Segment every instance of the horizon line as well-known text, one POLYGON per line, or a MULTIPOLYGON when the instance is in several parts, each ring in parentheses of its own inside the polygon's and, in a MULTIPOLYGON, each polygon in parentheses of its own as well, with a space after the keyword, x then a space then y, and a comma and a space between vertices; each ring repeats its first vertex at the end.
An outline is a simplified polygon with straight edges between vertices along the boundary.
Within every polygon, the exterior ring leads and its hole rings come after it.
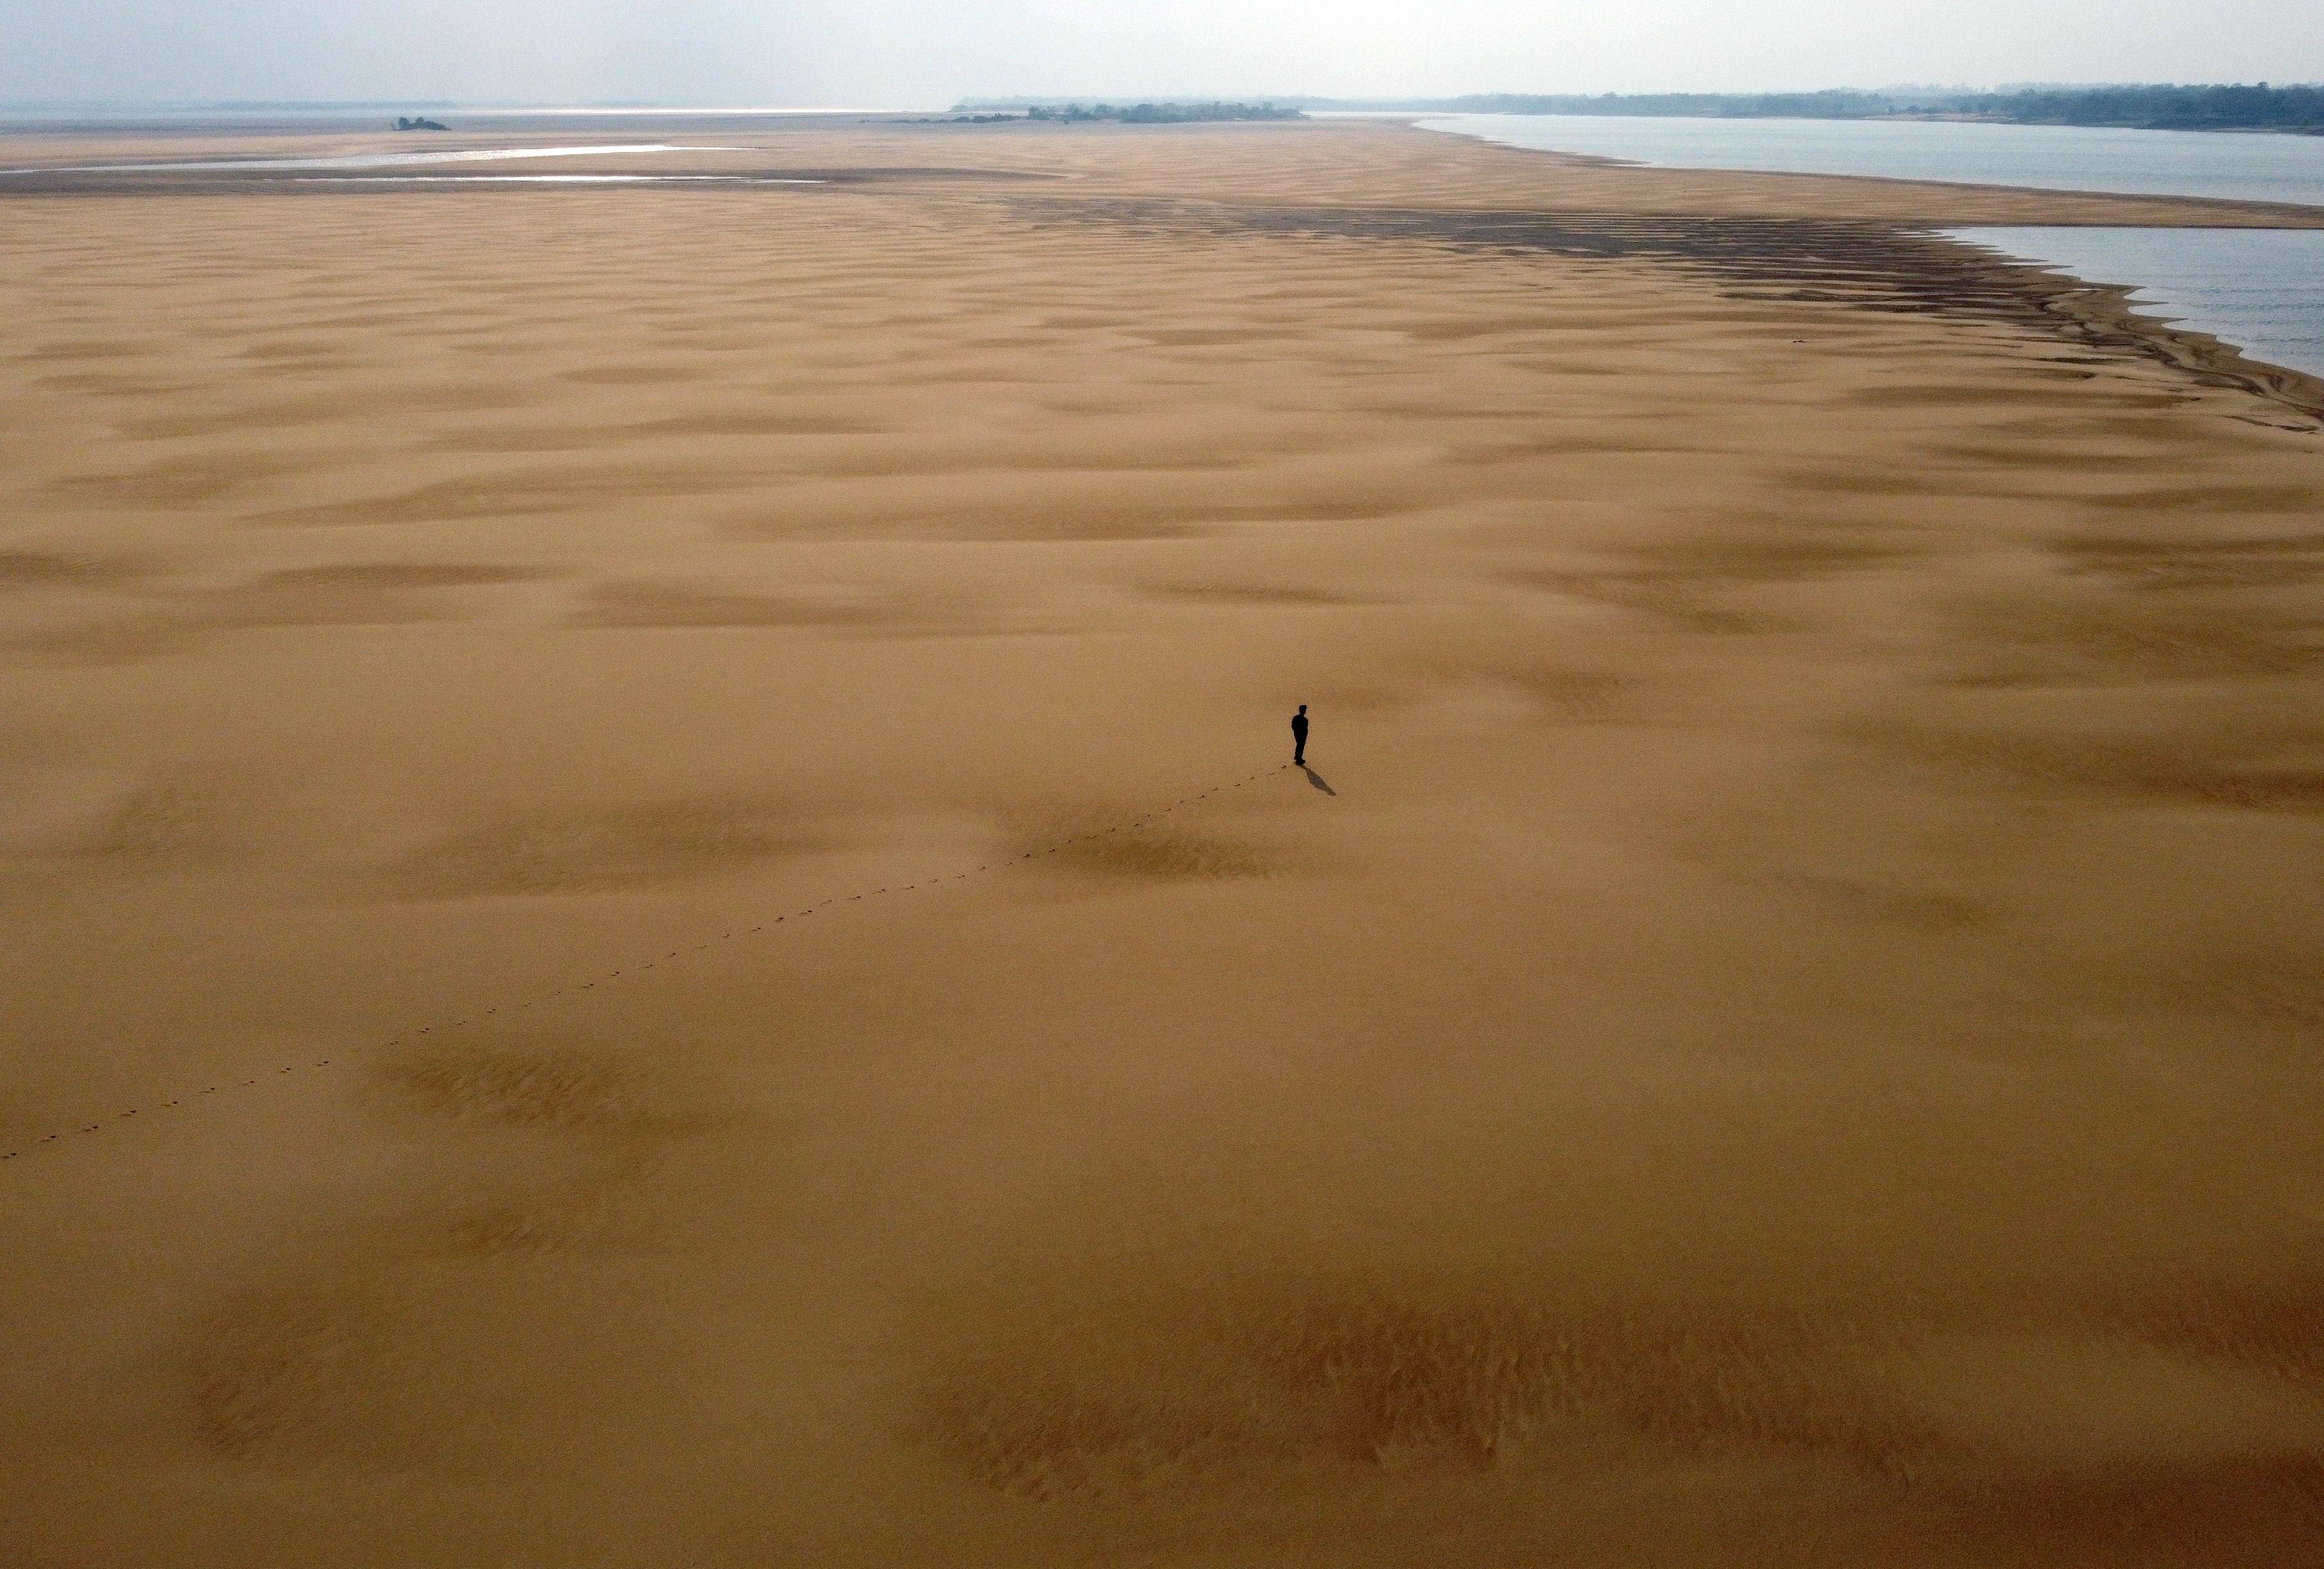
POLYGON ((220 113, 270 111, 391 112, 397 110, 448 110, 465 112, 865 115, 934 113, 969 104, 1109 102, 1115 100, 1164 104, 1295 102, 1379 104, 1494 97, 1560 97, 1581 98, 1791 96, 1837 94, 1956 93, 1994 96, 2061 89, 2149 87, 2248 87, 2285 90, 2324 87, 2320 81, 2143 81, 2110 80, 2013 82, 1987 86, 1968 83, 1782 87, 1571 90, 1491 88, 1455 92, 1360 94, 1176 92, 1042 93, 962 93, 945 106, 792 105, 671 100, 476 99, 434 97, 315 98, 0 98, 0 113, 32 111, 197 111, 220 113))

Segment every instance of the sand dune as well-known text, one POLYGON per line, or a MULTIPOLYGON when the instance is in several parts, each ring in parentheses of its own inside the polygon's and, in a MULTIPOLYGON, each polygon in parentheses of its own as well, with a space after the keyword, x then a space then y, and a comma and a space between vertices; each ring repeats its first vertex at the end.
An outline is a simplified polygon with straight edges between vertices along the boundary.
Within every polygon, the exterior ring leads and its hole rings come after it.
MULTIPOLYGON (((1367 124, 977 133, 894 126, 748 134, 745 151, 607 160, 609 169, 823 172, 828 186, 393 189, 148 176, 0 194, 0 669, 2 1325, 0 1547, 12 1563, 2284 1564, 2324 1558, 2324 1298, 2318 1281, 2324 1007, 2324 546, 2316 390, 2126 319, 2113 303, 1927 237, 1939 222, 2222 221, 2218 205, 1623 169, 1367 124), (1288 768, 1286 717, 1315 712, 1310 772, 1288 768)), ((189 143, 20 138, 11 165, 188 154, 189 143)), ((354 139, 281 137, 232 153, 357 151, 354 139)))

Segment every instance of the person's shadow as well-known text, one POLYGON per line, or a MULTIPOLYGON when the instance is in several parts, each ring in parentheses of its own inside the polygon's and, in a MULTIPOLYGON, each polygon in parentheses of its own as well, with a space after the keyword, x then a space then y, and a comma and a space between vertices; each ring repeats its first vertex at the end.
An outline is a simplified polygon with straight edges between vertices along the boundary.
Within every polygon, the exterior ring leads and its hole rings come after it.
POLYGON ((1311 768, 1302 764, 1300 766, 1309 783, 1316 789, 1329 795, 1336 796, 1336 791, 1321 776, 1311 768))

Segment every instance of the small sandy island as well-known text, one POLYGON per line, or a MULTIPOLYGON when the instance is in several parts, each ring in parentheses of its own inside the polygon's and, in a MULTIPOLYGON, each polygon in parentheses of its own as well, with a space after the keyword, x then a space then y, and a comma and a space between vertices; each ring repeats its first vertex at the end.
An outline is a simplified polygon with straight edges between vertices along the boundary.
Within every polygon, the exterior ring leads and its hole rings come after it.
POLYGON ((2313 210, 1594 165, 1372 123, 1178 128, 846 125, 662 138, 717 148, 507 166, 718 179, 539 186, 68 166, 408 151, 409 137, 9 136, 0 181, 0 1561, 27 1565, 2292 1565, 2324 1554, 2324 389, 2130 317, 2115 297, 1934 239, 1964 223, 2317 224, 2313 210), (1287 766, 1296 703, 1315 717, 1306 771, 1287 766))

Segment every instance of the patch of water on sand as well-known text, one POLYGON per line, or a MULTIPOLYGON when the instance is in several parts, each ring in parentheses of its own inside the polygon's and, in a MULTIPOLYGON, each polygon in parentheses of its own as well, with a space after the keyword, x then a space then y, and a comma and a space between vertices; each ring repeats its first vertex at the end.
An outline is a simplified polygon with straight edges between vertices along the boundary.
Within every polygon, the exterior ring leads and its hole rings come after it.
POLYGON ((674 152, 742 151, 742 148, 651 143, 633 143, 540 148, 493 149, 357 154, 317 158, 266 158, 206 161, 97 164, 0 170, 0 174, 46 174, 95 172, 167 172, 292 171, 378 169, 508 160, 674 152))
POLYGON ((816 185, 825 183, 819 179, 791 178, 767 178, 736 175, 570 174, 531 175, 357 175, 343 176, 293 176, 297 183, 390 185, 465 183, 611 184, 733 183, 757 185, 816 185))

